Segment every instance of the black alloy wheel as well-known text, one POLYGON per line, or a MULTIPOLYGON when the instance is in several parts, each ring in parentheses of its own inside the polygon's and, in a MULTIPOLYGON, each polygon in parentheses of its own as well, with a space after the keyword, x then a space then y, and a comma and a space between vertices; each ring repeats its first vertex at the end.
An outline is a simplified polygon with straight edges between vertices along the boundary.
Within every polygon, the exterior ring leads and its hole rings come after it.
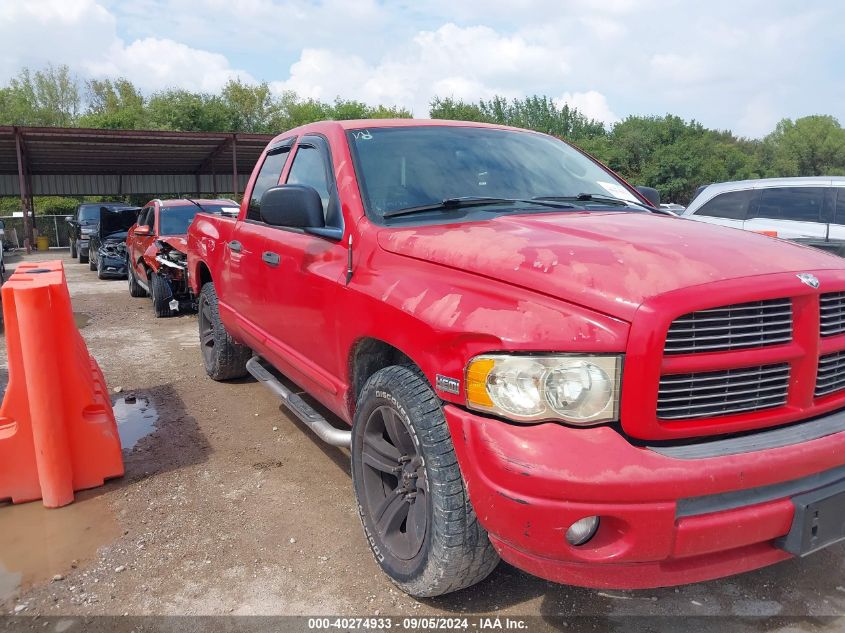
POLYGON ((374 523, 380 540, 397 559, 410 560, 418 554, 423 544, 429 523, 430 505, 427 480, 423 459, 409 429, 398 412, 390 404, 376 408, 365 422, 362 453, 363 471, 362 485, 365 503, 374 523))

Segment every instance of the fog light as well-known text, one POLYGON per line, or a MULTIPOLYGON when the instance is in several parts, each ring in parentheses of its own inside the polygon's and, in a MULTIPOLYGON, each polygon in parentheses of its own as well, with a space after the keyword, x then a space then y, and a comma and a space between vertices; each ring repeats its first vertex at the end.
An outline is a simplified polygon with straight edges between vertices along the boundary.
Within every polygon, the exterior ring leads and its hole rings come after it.
POLYGON ((566 538, 569 544, 575 546, 579 546, 584 544, 590 540, 595 534, 599 525, 599 516, 590 516, 579 520, 572 524, 567 531, 566 538))

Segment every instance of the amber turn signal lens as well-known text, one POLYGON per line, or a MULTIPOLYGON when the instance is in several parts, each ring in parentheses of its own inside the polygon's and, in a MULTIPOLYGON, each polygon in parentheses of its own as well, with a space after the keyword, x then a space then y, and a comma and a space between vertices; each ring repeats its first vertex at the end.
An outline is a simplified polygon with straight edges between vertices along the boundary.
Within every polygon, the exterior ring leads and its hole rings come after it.
POLYGON ((479 358, 471 362, 467 368, 466 377, 466 385, 467 399, 468 403, 488 407, 492 407, 493 403, 487 391, 486 382, 489 375, 495 364, 494 359, 488 358, 479 358))

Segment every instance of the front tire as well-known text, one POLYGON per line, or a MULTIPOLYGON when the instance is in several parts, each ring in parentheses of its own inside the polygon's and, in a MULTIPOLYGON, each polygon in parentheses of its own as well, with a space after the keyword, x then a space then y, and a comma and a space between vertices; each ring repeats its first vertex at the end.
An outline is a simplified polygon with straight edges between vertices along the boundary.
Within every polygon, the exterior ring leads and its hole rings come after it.
POLYGON ((103 262, 101 258, 98 257, 96 267, 98 279, 102 280, 106 279, 104 272, 105 267, 103 262))
POLYGON ((78 259, 80 264, 88 263, 89 259, 88 252, 84 252, 80 249, 78 249, 78 259))
POLYGON ((169 305, 170 301, 173 297, 172 290, 166 279, 158 273, 153 272, 150 276, 150 282, 151 294, 155 316, 158 318, 168 317, 172 315, 172 311, 169 305))
POLYGON ((76 242, 71 240, 70 245, 70 254, 71 258, 76 259, 77 257, 77 253, 76 242))
POLYGON ((91 254, 89 250, 89 270, 94 271, 99 269, 98 264, 98 257, 94 256, 91 255, 91 254))
POLYGON ((148 293, 139 284, 135 276, 134 269, 130 261, 127 258, 127 276, 130 296, 135 298, 146 297, 148 293))
POLYGON ((459 590, 481 581, 497 566, 499 559, 472 507, 461 474, 440 400, 420 372, 405 366, 391 366, 375 373, 366 383, 359 398, 352 429, 352 476, 361 520, 374 557, 383 570, 400 589, 415 597, 431 597, 459 590))
POLYGON ((198 303, 198 319, 200 343, 204 365, 208 376, 217 381, 239 378, 247 375, 246 363, 252 355, 251 349, 238 343, 229 335, 220 319, 216 290, 212 282, 207 282, 202 286, 198 303))

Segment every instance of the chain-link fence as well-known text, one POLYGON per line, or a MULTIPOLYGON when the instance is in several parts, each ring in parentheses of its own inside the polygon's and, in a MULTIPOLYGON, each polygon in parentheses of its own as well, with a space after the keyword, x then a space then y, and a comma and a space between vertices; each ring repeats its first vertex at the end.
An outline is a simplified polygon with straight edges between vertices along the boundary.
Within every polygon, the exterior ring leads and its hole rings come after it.
MULTIPOLYGON (((64 215, 35 215, 34 220, 35 236, 46 236, 49 240, 50 247, 69 247, 69 233, 70 227, 67 223, 64 215)), ((5 240, 17 247, 23 247, 24 234, 24 224, 23 217, 0 217, 5 225, 5 240)))

